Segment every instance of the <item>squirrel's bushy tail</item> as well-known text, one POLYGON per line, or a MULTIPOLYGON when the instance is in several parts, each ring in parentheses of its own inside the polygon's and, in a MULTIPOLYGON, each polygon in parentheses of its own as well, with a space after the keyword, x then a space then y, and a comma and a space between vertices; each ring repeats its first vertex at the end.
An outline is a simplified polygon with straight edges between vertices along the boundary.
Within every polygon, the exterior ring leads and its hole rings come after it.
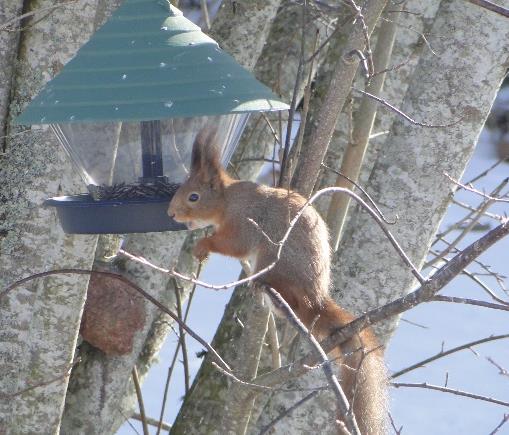
MULTIPOLYGON (((369 329, 365 329, 361 333, 344 343, 329 355, 333 357, 339 357, 340 373, 340 382, 343 389, 353 410, 360 430, 363 435, 385 435, 386 431, 387 414, 388 412, 387 379, 386 369, 383 358, 383 353, 373 332, 369 329)), ((350 313, 340 307, 331 299, 327 298, 320 309, 316 312, 317 319, 312 331, 321 339, 326 338, 336 328, 344 326, 355 319, 350 313)))

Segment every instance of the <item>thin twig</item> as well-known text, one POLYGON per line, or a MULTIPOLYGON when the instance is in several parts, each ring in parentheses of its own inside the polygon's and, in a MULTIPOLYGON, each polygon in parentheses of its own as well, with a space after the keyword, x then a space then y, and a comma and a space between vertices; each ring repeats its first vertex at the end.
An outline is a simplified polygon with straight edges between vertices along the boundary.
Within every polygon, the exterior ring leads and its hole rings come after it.
POLYGON ((217 285, 213 285, 184 275, 177 272, 162 268, 153 264, 141 256, 136 256, 127 252, 120 248, 118 253, 154 269, 174 276, 183 280, 195 283, 209 289, 218 290, 222 290, 240 285, 254 280, 262 276, 274 268, 280 258, 282 249, 292 230, 304 212, 305 208, 313 203, 322 195, 328 193, 343 193, 349 195, 359 203, 370 215, 376 222, 385 234, 396 251, 420 283, 426 281, 403 250, 395 238, 385 225, 383 221, 373 209, 367 205, 365 201, 356 194, 348 189, 336 187, 329 187, 320 190, 313 195, 301 208, 290 222, 287 230, 282 239, 278 242, 272 241, 272 243, 279 246, 276 255, 275 261, 249 277, 225 284, 217 285))
POLYGON ((495 435, 506 422, 509 421, 509 414, 504 414, 502 420, 497 426, 489 435, 495 435))
MULTIPOLYGON (((145 419, 146 423, 152 426, 157 427, 159 426, 159 421, 156 419, 146 416, 145 415, 145 419)), ((161 428, 168 431, 171 430, 171 425, 165 422, 161 423, 161 428)), ((140 414, 134 413, 130 418, 135 420, 142 421, 142 418, 140 414)))
MULTIPOLYGON (((190 376, 188 355, 186 342, 185 337, 185 333, 181 325, 179 323, 179 341, 181 345, 182 356, 183 360, 184 376, 185 391, 186 395, 190 389, 190 376)), ((183 317, 182 308, 181 288, 178 284, 174 278, 174 286, 176 298, 176 304, 177 314, 184 324, 185 321, 183 317)))
POLYGON ((259 435, 263 435, 267 433, 279 422, 286 417, 290 415, 293 411, 301 406, 308 401, 315 397, 320 391, 313 391, 284 411, 279 414, 279 415, 266 425, 261 428, 259 435))
POLYGON ((357 183, 352 179, 344 174, 327 165, 322 162, 322 167, 344 178, 349 182, 356 188, 360 190, 361 193, 365 196, 367 201, 371 206, 377 212, 379 216, 383 221, 385 223, 389 225, 393 225, 397 223, 397 215, 394 221, 389 221, 380 209, 375 202, 363 187, 357 183))
POLYGON ((456 389, 434 385, 426 383, 391 383, 392 386, 398 388, 403 387, 428 389, 438 391, 471 398, 496 404, 507 407, 509 407, 509 402, 507 402, 485 396, 479 395, 456 389))
MULTIPOLYGON (((328 352, 350 339, 367 327, 386 319, 404 312, 423 302, 430 301, 434 295, 457 276, 462 270, 493 245, 509 234, 509 218, 500 225, 467 247, 436 272, 431 278, 427 280, 416 290, 385 305, 369 311, 343 327, 335 331, 325 340, 321 344, 325 351, 328 352)), ((265 385, 277 385, 298 376, 306 371, 305 366, 311 366, 316 363, 316 359, 310 354, 293 363, 285 366, 280 369, 259 376, 254 382, 265 385)))
POLYGON ((371 78, 374 71, 374 67, 371 47, 370 42, 370 33, 364 16, 361 7, 357 6, 354 0, 346 0, 344 2, 350 5, 355 11, 356 15, 354 21, 355 22, 359 21, 361 26, 362 32, 364 37, 365 65, 365 71, 367 79, 371 78))
MULTIPOLYGON (((434 258, 425 264, 424 268, 432 266, 438 262, 460 243, 479 221, 484 214, 495 201, 492 199, 488 199, 474 212, 470 213, 469 216, 471 216, 467 225, 453 241, 449 243, 445 249, 434 258)), ((509 177, 500 183, 489 195, 493 198, 501 192, 504 187, 509 183, 509 177)))
MULTIPOLYGON (((452 201, 453 204, 470 211, 473 212, 477 211, 477 208, 453 198, 452 201)), ((484 216, 497 221, 499 222, 504 218, 500 215, 499 215, 489 212, 484 212, 484 216)), ((453 225, 451 225, 447 231, 455 229, 453 225)), ((445 233, 440 233, 440 235, 441 235, 445 233)))
MULTIPOLYGON (((509 199, 500 198, 498 197, 494 197, 472 187, 459 182, 446 173, 444 175, 452 182, 463 189, 481 196, 484 198, 497 202, 509 203, 509 199)), ((509 181, 509 177, 508 179, 504 179, 503 182, 506 183, 509 181)))
POLYGON ((486 357, 487 361, 491 363, 493 365, 499 370, 499 374, 504 376, 509 377, 509 371, 496 362, 493 358, 489 357, 486 357))
POLYGON ((417 121, 413 119, 397 108, 385 100, 370 93, 356 88, 352 86, 352 90, 373 99, 405 119, 412 124, 415 125, 428 128, 447 128, 456 125, 463 119, 461 118, 458 120, 448 124, 430 124, 417 121))
POLYGON ((480 7, 501 15, 507 18, 509 18, 509 9, 503 7, 495 4, 493 2, 486 0, 465 0, 469 2, 480 7))
MULTIPOLYGON (((427 38, 425 34, 416 30, 411 27, 404 25, 400 23, 396 23, 399 27, 403 28, 413 33, 418 35, 424 42, 424 43, 429 50, 434 56, 438 56, 438 55, 433 48, 427 38)), ((386 17, 381 17, 381 20, 384 21, 390 22, 394 20, 392 20, 386 17)))
POLYGON ((471 299, 467 298, 456 297, 443 295, 436 295, 430 300, 434 301, 455 303, 462 304, 479 306, 487 308, 500 310, 505 311, 509 311, 509 305, 497 304, 484 301, 471 299))
POLYGON ((137 370, 136 365, 134 365, 132 371, 132 376, 138 402, 143 431, 144 435, 149 435, 148 425, 145 414, 145 410, 143 398, 137 370))
POLYGON ((288 304, 276 290, 268 286, 265 286, 265 291, 270 297, 275 306, 280 310, 284 312, 286 317, 300 333, 309 343, 321 362, 321 367, 327 379, 330 386, 336 397, 336 403, 338 411, 348 430, 354 435, 361 435, 354 415, 351 410, 348 400, 343 390, 340 385, 338 380, 332 369, 332 366, 325 352, 316 339, 307 329, 288 304))
MULTIPOLYGON (((493 290, 491 289, 473 273, 469 271, 465 268, 461 273, 469 278, 481 287, 481 289, 487 293, 490 297, 501 304, 508 306, 509 306, 509 302, 505 301, 497 296, 493 290)), ((448 262, 449 260, 444 258, 443 260, 444 262, 448 262)), ((435 255, 437 255, 432 251, 430 252, 435 255)))
POLYGON ((267 334, 271 353, 272 363, 272 368, 281 368, 281 357, 279 345, 279 341, 277 328, 274 317, 274 313, 270 311, 269 318, 267 328, 267 334))
MULTIPOLYGON (((240 379, 233 373, 225 370, 216 363, 212 361, 211 365, 215 368, 221 373, 230 379, 234 382, 247 388, 252 389, 256 391, 271 392, 279 392, 284 393, 297 392, 320 391, 328 390, 330 389, 329 385, 307 388, 280 388, 263 385, 250 382, 240 379)), ((308 370, 314 369, 317 367, 308 367, 308 370)))
MULTIPOLYGON (((156 435, 160 435, 160 430, 161 432, 163 422, 166 403, 168 395, 169 387, 173 372, 178 356, 182 342, 179 340, 176 347, 172 360, 168 369, 161 407, 158 429, 157 430, 156 435)), ((190 311, 191 305, 196 289, 196 284, 194 284, 190 292, 183 320, 184 323, 186 323, 190 311)), ((196 272, 196 276, 199 276, 201 274, 202 264, 203 263, 199 263, 196 272)))
POLYGON ((307 28, 306 24, 307 16, 307 7, 308 5, 307 0, 304 0, 302 6, 302 19, 301 28, 300 51, 299 59, 295 81, 290 108, 288 114, 288 119, 285 142, 283 151, 283 155, 281 160, 279 182, 279 187, 282 187, 284 181, 286 176, 285 174, 288 170, 287 166, 288 156, 290 151, 291 141, 291 136, 294 114, 297 107, 297 100, 298 92, 301 82, 301 77, 303 72, 305 51, 306 34, 307 28))
POLYGON ((491 171, 501 164, 505 162, 509 156, 505 156, 495 162, 486 169, 465 183, 467 185, 473 184, 475 182, 489 174, 491 171))
POLYGON ((388 413, 390 422, 393 429, 396 435, 401 435, 403 427, 402 425, 400 428, 401 429, 397 429, 396 425, 390 412, 388 413))
MULTIPOLYGON (((312 90, 313 74, 315 70, 314 56, 309 67, 307 81, 304 90, 303 101, 301 113, 301 117, 299 127, 297 138, 290 152, 288 164, 288 170, 286 173, 285 178, 280 178, 282 186, 289 186, 291 179, 293 176, 294 161, 299 158, 303 143, 307 124, 312 90)), ((319 31, 317 30, 315 34, 314 50, 316 50, 319 38, 319 31)))
POLYGON ((424 367, 425 365, 429 363, 447 356, 462 350, 468 349, 474 346, 493 341, 509 338, 509 334, 500 335, 487 337, 470 342, 450 349, 446 351, 442 350, 436 354, 421 361, 398 371, 392 374, 391 378, 394 379, 403 375, 418 368, 424 367))

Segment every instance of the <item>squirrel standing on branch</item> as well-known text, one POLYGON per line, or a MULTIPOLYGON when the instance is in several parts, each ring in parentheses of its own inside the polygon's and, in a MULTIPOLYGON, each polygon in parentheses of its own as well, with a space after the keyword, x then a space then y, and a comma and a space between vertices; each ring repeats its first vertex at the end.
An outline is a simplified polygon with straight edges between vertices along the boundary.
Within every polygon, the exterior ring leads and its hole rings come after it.
MULTIPOLYGON (((252 274, 274 263, 274 267, 256 280, 277 290, 305 325, 321 340, 330 335, 332 331, 351 322, 355 317, 337 305, 329 295, 330 279, 330 249, 326 225, 316 210, 308 205, 295 224, 283 246, 278 259, 279 242, 288 230, 290 221, 306 205, 306 200, 298 193, 283 189, 267 187, 248 181, 241 181, 231 178, 221 166, 218 152, 214 144, 215 131, 207 132, 202 130, 197 137, 193 146, 189 179, 178 189, 169 206, 168 214, 178 222, 185 223, 189 229, 203 228, 211 225, 215 228, 212 235, 199 240, 192 253, 202 262, 212 252, 221 254, 249 262, 252 274)), ((362 434, 384 435, 387 410, 385 369, 382 352, 372 330, 366 329, 339 347, 341 372, 340 382, 352 408, 362 434)))

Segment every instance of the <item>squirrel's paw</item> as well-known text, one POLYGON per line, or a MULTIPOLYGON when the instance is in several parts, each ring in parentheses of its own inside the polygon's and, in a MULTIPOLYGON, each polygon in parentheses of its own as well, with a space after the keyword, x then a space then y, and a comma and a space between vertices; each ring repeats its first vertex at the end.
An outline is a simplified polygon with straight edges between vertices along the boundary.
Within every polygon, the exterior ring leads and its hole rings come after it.
POLYGON ((207 259, 207 258, 209 254, 209 250, 206 243, 205 239, 201 239, 195 246, 193 249, 193 255, 201 262, 202 262, 207 259))

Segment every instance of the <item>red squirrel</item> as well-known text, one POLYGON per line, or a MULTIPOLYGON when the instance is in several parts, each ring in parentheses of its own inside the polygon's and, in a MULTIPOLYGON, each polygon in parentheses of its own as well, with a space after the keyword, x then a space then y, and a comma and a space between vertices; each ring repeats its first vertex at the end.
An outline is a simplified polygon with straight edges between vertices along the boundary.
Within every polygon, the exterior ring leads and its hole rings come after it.
MULTIPOLYGON (((179 188, 170 202, 168 213, 177 222, 186 224, 189 229, 203 228, 211 225, 215 228, 213 234, 198 241, 192 253, 202 262, 212 252, 250 262, 251 273, 255 273, 275 262, 275 266, 256 280, 277 290, 307 327, 312 327, 312 332, 320 340, 328 336, 334 329, 344 326, 354 319, 352 315, 337 305, 329 295, 330 279, 330 251, 328 231, 325 222, 313 207, 307 206, 291 231, 277 259, 278 243, 288 230, 290 220, 302 209, 306 202, 305 198, 295 192, 231 178, 221 166, 219 156, 213 142, 215 133, 202 130, 198 135, 193 146, 189 178, 179 188)), ((362 434, 381 435, 385 433, 386 407, 386 379, 382 353, 372 330, 366 329, 342 345, 340 382, 350 403, 362 434)))

